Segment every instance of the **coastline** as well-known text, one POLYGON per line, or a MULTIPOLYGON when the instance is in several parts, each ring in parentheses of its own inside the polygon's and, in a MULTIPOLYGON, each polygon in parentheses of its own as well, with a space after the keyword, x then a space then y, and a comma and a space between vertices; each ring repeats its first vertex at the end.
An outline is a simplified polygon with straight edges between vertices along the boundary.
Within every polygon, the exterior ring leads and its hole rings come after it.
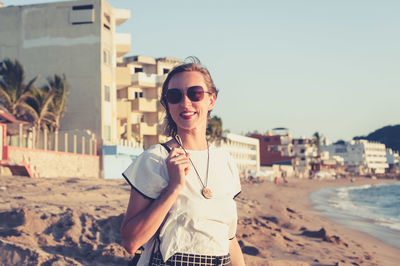
POLYGON ((321 214, 321 210, 316 209, 311 200, 311 193, 320 189, 328 187, 355 186, 367 184, 376 184, 394 181, 385 179, 356 178, 353 183, 348 179, 326 180, 290 179, 288 184, 275 184, 267 182, 259 184, 243 184, 242 188, 243 194, 241 200, 250 204, 240 206, 239 214, 241 222, 239 223, 238 238, 247 246, 255 247, 258 251, 257 256, 245 254, 246 262, 250 265, 278 265, 282 262, 291 265, 397 265, 400 258, 400 249, 386 243, 368 234, 345 226, 333 221, 330 217, 321 214), (253 218, 252 222, 249 222, 249 217, 256 217, 257 221, 253 218), (325 231, 323 235, 320 230, 323 228, 325 231), (313 237, 308 237, 312 234, 305 233, 314 233, 313 237), (262 226, 251 227, 258 224, 262 226), (263 237, 268 239, 263 241, 263 237))
MULTIPOLYGON (((129 198, 130 186, 123 180, 83 179, 77 178, 55 179, 16 177, 1 176, 0 181, 0 265, 38 265, 42 264, 73 265, 125 265, 132 257, 122 248, 119 230, 129 198)), ((247 265, 303 265, 397 265, 400 260, 400 249, 391 246, 365 233, 341 225, 318 213, 311 202, 310 193, 325 187, 383 183, 389 181, 358 178, 353 183, 348 180, 317 180, 289 179, 287 184, 266 182, 258 184, 242 183, 242 193, 237 197, 238 219, 237 237, 241 244, 247 265)))

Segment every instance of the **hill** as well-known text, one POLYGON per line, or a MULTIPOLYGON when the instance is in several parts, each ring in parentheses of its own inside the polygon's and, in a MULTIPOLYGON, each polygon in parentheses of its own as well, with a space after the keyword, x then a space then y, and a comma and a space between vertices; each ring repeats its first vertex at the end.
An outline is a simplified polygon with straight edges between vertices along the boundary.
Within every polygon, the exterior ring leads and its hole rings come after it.
POLYGON ((366 139, 366 140, 379 142, 385 144, 387 148, 391 148, 393 150, 400 152, 400 124, 398 125, 390 126, 386 126, 382 128, 378 129, 371 133, 366 136, 357 136, 353 138, 354 140, 361 139, 366 139))

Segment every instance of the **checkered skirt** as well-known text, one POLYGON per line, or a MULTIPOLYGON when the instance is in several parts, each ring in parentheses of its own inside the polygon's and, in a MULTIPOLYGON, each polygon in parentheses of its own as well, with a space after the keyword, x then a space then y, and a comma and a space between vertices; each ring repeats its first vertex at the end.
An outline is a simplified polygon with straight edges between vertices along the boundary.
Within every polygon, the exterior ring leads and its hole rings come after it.
POLYGON ((176 253, 172 256, 164 263, 161 252, 158 250, 153 256, 149 264, 149 265, 154 266, 172 265, 181 266, 197 265, 206 266, 226 266, 231 265, 230 255, 220 256, 197 255, 191 254, 180 253, 176 253))

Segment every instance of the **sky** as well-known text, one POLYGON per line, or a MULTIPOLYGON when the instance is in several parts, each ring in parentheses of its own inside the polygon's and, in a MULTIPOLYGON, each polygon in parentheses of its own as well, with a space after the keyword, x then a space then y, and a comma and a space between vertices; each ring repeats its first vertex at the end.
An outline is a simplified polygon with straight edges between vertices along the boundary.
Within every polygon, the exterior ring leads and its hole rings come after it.
MULTIPOLYGON (((131 18, 117 28, 117 32, 131 33, 132 39, 131 55, 142 55, 156 57, 171 57, 183 59, 192 55, 197 56, 210 71, 219 92, 214 114, 222 118, 223 128, 239 134, 256 131, 263 133, 276 127, 287 127, 293 137, 311 137, 314 132, 318 132, 333 142, 340 139, 349 140, 355 136, 364 135, 384 126, 400 124, 400 8, 400 1, 343 0, 328 1, 314 0, 282 0, 278 1, 260 0, 237 1, 213 0, 192 1, 188 0, 150 0, 146 1, 128 0, 107 0, 113 7, 131 10, 131 18)), ((5 6, 57 1, 1 0, 5 6)))

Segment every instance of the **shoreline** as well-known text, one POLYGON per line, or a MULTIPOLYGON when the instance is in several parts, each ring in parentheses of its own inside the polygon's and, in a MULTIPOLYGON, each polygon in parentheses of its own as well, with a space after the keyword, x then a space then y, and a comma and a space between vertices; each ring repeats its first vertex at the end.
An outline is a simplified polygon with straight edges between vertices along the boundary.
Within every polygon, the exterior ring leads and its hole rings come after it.
MULTIPOLYGON (((260 199, 258 208, 251 207, 241 211, 247 213, 252 212, 254 216, 263 217, 269 217, 269 222, 275 219, 275 223, 265 223, 271 229, 255 233, 252 239, 243 236, 244 232, 249 231, 249 226, 240 224, 238 238, 248 245, 263 242, 259 238, 263 235, 273 239, 264 242, 266 247, 259 245, 255 246, 259 251, 258 257, 245 254, 246 262, 250 265, 274 265, 274 261, 278 263, 284 261, 290 265, 334 265, 338 264, 369 265, 397 265, 400 258, 400 249, 364 232, 341 225, 325 215, 321 214, 321 210, 316 209, 311 199, 311 193, 326 187, 357 186, 367 184, 375 184, 391 182, 397 180, 384 179, 356 178, 353 183, 349 179, 327 180, 289 179, 289 183, 274 184, 267 182, 259 184, 243 184, 242 189, 252 191, 242 196, 251 202, 255 200, 260 199), (327 242, 321 237, 304 237, 304 228, 316 234, 322 227, 328 236, 338 241, 327 242), (261 258, 270 262, 264 263, 261 258), (271 253, 266 249, 272 249, 271 253), (280 230, 280 234, 275 233, 280 230)), ((242 216, 242 220, 247 218, 242 216)))
POLYGON ((313 203, 313 208, 316 209, 316 214, 324 216, 336 223, 344 226, 348 228, 363 232, 380 240, 387 244, 399 249, 400 249, 400 230, 391 227, 389 223, 385 226, 383 217, 375 216, 370 216, 369 212, 366 216, 360 215, 352 202, 347 201, 339 196, 340 191, 350 191, 354 188, 359 189, 366 189, 370 187, 378 187, 395 184, 400 188, 400 182, 397 180, 392 181, 388 179, 388 182, 378 184, 368 185, 363 184, 361 185, 348 186, 332 187, 326 187, 310 193, 311 202, 313 203), (332 206, 332 199, 335 203, 344 204, 349 203, 353 211, 351 211, 347 208, 343 209, 332 206))
MULTIPOLYGON (((131 256, 122 248, 119 230, 128 202, 131 187, 123 180, 85 179, 76 178, 54 179, 0 176, 0 265, 39 265, 43 264, 74 265, 126 265, 131 256)), ((238 219, 237 237, 241 245, 248 266, 273 265, 301 266, 314 265, 397 265, 400 260, 400 250, 362 232, 343 226, 316 212, 310 198, 310 192, 326 187, 359 185, 369 183, 382 183, 388 181, 362 178, 353 183, 348 180, 322 180, 288 179, 288 184, 265 182, 258 184, 242 183, 242 193, 237 197, 238 219)))

